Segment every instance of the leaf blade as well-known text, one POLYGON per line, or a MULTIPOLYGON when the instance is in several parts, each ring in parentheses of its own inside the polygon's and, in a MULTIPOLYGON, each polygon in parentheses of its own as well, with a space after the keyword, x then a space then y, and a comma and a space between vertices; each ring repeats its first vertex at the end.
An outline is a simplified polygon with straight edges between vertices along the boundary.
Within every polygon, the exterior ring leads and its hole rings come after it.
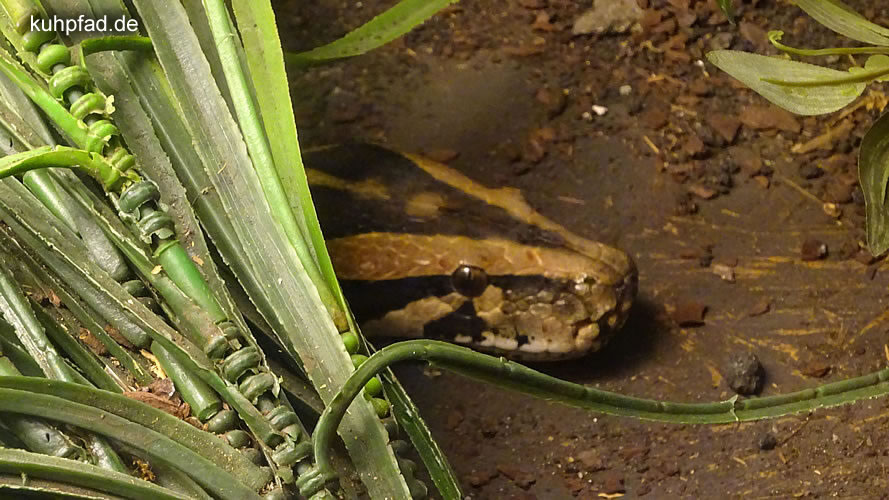
POLYGON ((397 4, 341 38, 323 46, 304 52, 287 54, 287 63, 302 67, 363 54, 381 46, 403 35, 424 22, 440 10, 459 0, 403 0, 397 4))
POLYGON ((797 5, 808 14, 821 24, 838 33, 861 42, 884 46, 889 46, 889 29, 870 22, 850 7, 838 0, 798 0, 797 5))
POLYGON ((886 201, 887 183, 889 183, 889 112, 881 116, 871 127, 863 138, 859 149, 858 168, 859 180, 865 198, 867 243, 872 255, 879 255, 889 249, 889 212, 886 201))
POLYGON ((833 112, 847 105, 857 98, 865 89, 867 83, 861 82, 830 84, 828 80, 849 77, 849 73, 800 62, 738 51, 726 50, 718 50, 707 53, 707 60, 740 81, 771 102, 791 112, 802 115, 815 115, 833 112), (824 85, 804 87, 785 86, 767 82, 763 78, 791 81, 825 81, 824 85))

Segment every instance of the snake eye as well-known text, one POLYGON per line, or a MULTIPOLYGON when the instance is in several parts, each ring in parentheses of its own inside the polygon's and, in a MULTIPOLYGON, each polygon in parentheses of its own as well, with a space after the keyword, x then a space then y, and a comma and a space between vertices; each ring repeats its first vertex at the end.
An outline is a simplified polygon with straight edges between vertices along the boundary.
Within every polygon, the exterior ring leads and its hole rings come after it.
POLYGON ((451 282, 454 289, 459 293, 468 297, 476 297, 481 296, 488 284, 488 278, 486 272, 479 267, 467 265, 461 265, 451 274, 451 282))

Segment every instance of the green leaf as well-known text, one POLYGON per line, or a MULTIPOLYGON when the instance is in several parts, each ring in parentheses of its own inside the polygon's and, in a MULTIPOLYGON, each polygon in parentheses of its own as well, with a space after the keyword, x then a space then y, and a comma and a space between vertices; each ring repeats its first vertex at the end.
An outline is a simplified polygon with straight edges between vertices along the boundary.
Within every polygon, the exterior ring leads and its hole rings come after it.
POLYGON ((130 398, 95 389, 73 384, 56 382, 30 377, 0 379, 0 386, 34 393, 54 396, 73 402, 87 405, 97 410, 107 412, 135 424, 143 426, 172 439, 187 449, 222 468, 239 481, 257 490, 263 487, 271 478, 269 471, 253 464, 248 457, 214 435, 198 429, 182 420, 130 398))
POLYGON ((79 282, 83 284, 76 292, 80 295, 92 294, 92 299, 89 304, 101 312, 103 317, 122 333, 128 330, 146 339, 140 345, 147 345, 149 338, 160 343, 191 371, 216 390, 257 435, 266 436, 277 433, 266 418, 237 390, 237 386, 227 383, 215 372, 213 363, 204 352, 137 301, 117 282, 91 262, 79 239, 48 212, 14 179, 7 179, 0 183, 0 214, 16 235, 22 238, 28 246, 38 250, 40 259, 66 282, 79 282), (47 215, 39 215, 40 209, 47 215))
POLYGON ((398 423, 407 434, 421 459, 438 491, 442 498, 463 498, 459 483, 450 464, 441 448, 432 436, 431 432, 419 411, 391 370, 387 369, 382 372, 383 385, 387 398, 392 405, 392 411, 398 423))
POLYGON ((290 206, 302 221, 301 223, 308 235, 321 272, 328 286, 335 295, 342 310, 346 309, 345 299, 341 291, 330 260, 310 192, 301 156, 289 88, 279 36, 271 5, 268 1, 240 0, 232 3, 245 49, 244 54, 254 88, 264 128, 274 160, 274 165, 290 206))
POLYGON ((17 335, 20 341, 34 360, 38 363, 46 377, 61 380, 68 380, 65 363, 51 344, 42 325, 37 319, 28 301, 11 274, 4 266, 0 264, 0 311, 7 322, 15 327, 17 335))
POLYGON ((112 438, 138 450, 150 459, 176 468, 186 473, 208 491, 221 498, 258 499, 253 486, 248 486, 244 481, 255 478, 245 476, 257 468, 231 447, 225 447, 214 435, 201 431, 170 415, 124 396, 67 383, 27 377, 0 377, 0 410, 40 416, 72 425, 112 438), (215 455, 213 460, 207 458, 207 454, 219 453, 220 448, 227 448, 222 455, 215 455))
MULTIPOLYGON (((343 331, 348 324, 344 311, 324 279, 313 252, 306 242, 310 241, 304 218, 297 218, 290 206, 275 164, 275 160, 289 163, 294 160, 291 156, 274 158, 269 142, 278 132, 286 134, 292 130, 276 130, 283 122, 279 118, 270 131, 264 128, 245 72, 242 67, 238 51, 237 36, 230 21, 225 4, 222 0, 205 0, 204 4, 234 108, 253 168, 256 172, 272 215, 283 228, 290 242, 338 328, 343 331)), ((272 17, 270 26, 267 20, 273 15, 270 4, 261 14, 254 4, 253 8, 242 8, 238 12, 251 14, 249 21, 244 25, 254 25, 262 21, 272 33, 277 33, 272 17)), ((261 54, 266 54, 264 63, 273 64, 277 60, 283 75, 283 62, 271 51, 267 34, 264 40, 252 39, 261 54)), ((282 87, 276 78, 264 89, 275 93, 265 97, 276 97, 289 94, 285 79, 282 87)), ((296 142, 295 125, 291 133, 278 139, 296 142)), ((289 121, 293 123, 292 112, 286 107, 289 121)), ((290 150, 298 155, 298 149, 291 146, 290 150)), ((261 74, 255 80, 262 80, 261 74)))
MULTIPOLYGON (((20 450, 0 449, 0 473, 19 476, 17 487, 20 491, 35 489, 35 498, 42 494, 55 498, 57 494, 64 492, 66 486, 78 488, 71 493, 86 493, 83 489, 88 489, 91 494, 88 498, 95 498, 92 494, 100 493, 113 494, 117 498, 130 498, 168 500, 184 500, 188 497, 146 481, 124 474, 106 470, 83 462, 37 454, 20 450), (52 483, 60 483, 57 491, 52 483), (43 481, 52 481, 48 485, 43 481)), ((0 482, 0 491, 7 491, 4 485, 0 482)), ((15 491, 10 484, 10 490, 15 491)))
POLYGON ((299 66, 306 66, 359 55, 379 47, 403 35, 424 22, 440 10, 459 0, 403 0, 363 25, 353 30, 338 40, 306 52, 287 54, 287 62, 299 66))
MULTIPOLYGON (((876 72, 885 71, 889 72, 889 56, 881 54, 869 56, 865 64, 865 70, 876 72)), ((889 75, 886 75, 876 78, 876 81, 882 82, 889 81, 889 75)))
POLYGON ((726 16, 731 24, 735 24, 734 12, 734 8, 732 0, 717 0, 717 4, 726 16))
MULTIPOLYGON (((229 227, 233 228, 237 243, 220 251, 278 336, 288 353, 303 360, 307 373, 323 399, 329 400, 353 370, 352 362, 342 343, 338 332, 281 224, 273 215, 239 129, 213 80, 210 67, 180 5, 137 0, 135 4, 154 42, 158 59, 169 81, 170 88, 200 164, 187 166, 192 169, 203 169, 203 176, 211 182, 209 186, 195 186, 201 193, 205 187, 219 196, 229 227), (238 254, 229 253, 231 249, 239 250, 238 254)), ((368 402, 363 400, 353 405, 342 429, 344 440, 363 460, 390 454, 386 433, 368 402)), ((406 485, 392 465, 393 460, 375 462, 371 460, 359 465, 362 478, 374 497, 404 498, 409 496, 406 485)), ((207 231, 214 240, 222 235, 207 231)))
POLYGON ((117 384, 114 378, 105 371, 104 365, 97 360, 97 356, 76 340, 72 334, 66 331, 46 312, 31 298, 31 305, 37 318, 43 326, 47 334, 55 344, 59 346, 93 384, 102 389, 120 394, 124 390, 117 384))
POLYGON ((821 24, 838 33, 861 42, 884 46, 889 46, 889 29, 872 23, 845 4, 838 0, 797 0, 797 5, 821 24))
MULTIPOLYGON (((106 348, 118 366, 114 366, 105 361, 105 370, 114 377, 122 387, 129 387, 130 381, 124 381, 120 371, 121 367, 132 376, 137 384, 144 385, 151 383, 154 379, 136 360, 105 331, 106 319, 87 304, 97 295, 86 276, 60 272, 38 262, 37 256, 46 257, 48 248, 32 248, 28 250, 17 240, 23 236, 14 234, 15 227, 24 231, 22 226, 14 224, 6 229, 0 228, 0 246, 3 256, 10 255, 18 260, 42 282, 55 292, 80 323, 90 331, 106 348), (75 277, 76 281, 62 279, 63 274, 69 278, 75 277)), ((140 337, 146 336, 141 330, 128 332, 135 338, 135 333, 140 337)), ((103 312, 113 314, 113 306, 103 312)), ((114 315, 124 315, 121 310, 114 315)), ((43 241, 35 237, 32 241, 43 241)), ((52 260, 57 265, 62 263, 52 260)))
POLYGON ((865 82, 830 83, 835 79, 849 79, 850 73, 790 60, 731 50, 719 50, 707 53, 707 57, 710 62, 731 75, 771 102, 791 112, 802 115, 815 115, 833 112, 849 104, 861 94, 866 86, 865 82), (798 82, 806 82, 809 86, 781 85, 764 81, 764 79, 798 82))
POLYGON ((866 209, 866 226, 868 247, 873 255, 879 255, 889 249, 889 208, 886 203, 887 185, 889 181, 889 112, 881 116, 871 127, 862 140, 859 151, 858 167, 859 179, 865 199, 866 209))

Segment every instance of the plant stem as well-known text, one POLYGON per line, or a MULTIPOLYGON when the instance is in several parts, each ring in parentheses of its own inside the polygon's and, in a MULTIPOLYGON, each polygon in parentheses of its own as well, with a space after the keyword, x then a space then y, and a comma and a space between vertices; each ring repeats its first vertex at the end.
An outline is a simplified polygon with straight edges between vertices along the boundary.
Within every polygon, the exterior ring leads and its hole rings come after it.
POLYGON ((84 57, 94 53, 106 51, 118 51, 131 50, 148 52, 153 50, 151 39, 149 37, 137 36, 106 36, 104 37, 89 38, 82 41, 79 46, 82 54, 84 57))
POLYGON ((768 32, 768 39, 773 46, 786 53, 802 56, 818 56, 841 55, 881 54, 889 54, 889 47, 870 46, 866 47, 836 47, 821 49, 801 49, 785 45, 779 42, 784 33, 777 30, 768 32))
POLYGON ((889 68, 882 68, 877 70, 863 71, 852 73, 848 76, 826 80, 798 80, 794 81, 784 80, 777 78, 762 78, 762 81, 777 85, 792 87, 816 87, 832 85, 842 85, 852 83, 870 82, 884 76, 889 75, 889 68))
POLYGON ((662 401, 632 397, 577 384, 546 375, 514 362, 475 352, 467 348, 433 340, 410 340, 391 345, 375 353, 355 371, 321 415, 314 434, 314 448, 318 473, 326 479, 332 473, 329 457, 333 437, 340 421, 354 398, 362 391, 365 384, 381 370, 396 362, 412 360, 426 361, 439 367, 475 379, 544 399, 607 414, 680 424, 707 424, 728 423, 776 417, 803 411, 849 403, 865 398, 871 398, 889 394, 889 367, 870 374, 795 392, 767 397, 739 400, 736 396, 726 401, 705 403, 683 403, 662 401))

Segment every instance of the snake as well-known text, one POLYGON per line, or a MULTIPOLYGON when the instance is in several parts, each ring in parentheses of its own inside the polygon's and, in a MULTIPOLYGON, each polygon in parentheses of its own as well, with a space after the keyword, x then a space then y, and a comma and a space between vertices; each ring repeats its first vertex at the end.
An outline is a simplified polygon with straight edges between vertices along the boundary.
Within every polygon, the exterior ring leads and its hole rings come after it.
POLYGON ((510 187, 491 188, 450 167, 422 156, 399 152, 377 144, 353 143, 304 150, 304 164, 333 266, 362 332, 368 337, 441 339, 511 359, 525 361, 554 361, 581 357, 601 349, 626 321, 637 291, 638 273, 632 257, 617 248, 581 237, 533 209, 518 189, 510 187))

